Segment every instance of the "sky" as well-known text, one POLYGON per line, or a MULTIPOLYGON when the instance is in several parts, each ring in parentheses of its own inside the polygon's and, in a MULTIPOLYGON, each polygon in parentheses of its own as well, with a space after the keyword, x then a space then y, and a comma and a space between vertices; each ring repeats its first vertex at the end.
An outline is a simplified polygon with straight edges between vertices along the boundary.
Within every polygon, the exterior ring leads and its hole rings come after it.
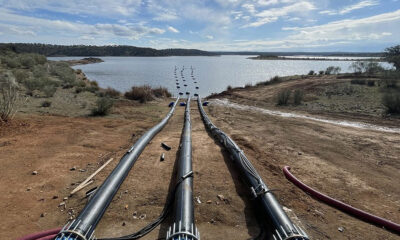
POLYGON ((44 43, 70 45, 78 44, 93 45, 129 45, 159 49, 172 48, 192 48, 211 51, 337 51, 370 52, 382 51, 387 47, 400 44, 400 0, 203 0, 30 0, 0 0, 0 42, 44 43))

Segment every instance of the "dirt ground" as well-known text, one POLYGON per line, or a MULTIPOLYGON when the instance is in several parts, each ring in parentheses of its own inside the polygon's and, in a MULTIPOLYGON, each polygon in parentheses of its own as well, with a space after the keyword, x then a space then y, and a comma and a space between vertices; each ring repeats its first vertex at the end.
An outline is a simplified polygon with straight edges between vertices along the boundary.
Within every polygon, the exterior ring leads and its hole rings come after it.
MULTIPOLYGON (((398 235, 359 220, 315 200, 286 180, 281 170, 283 166, 290 165, 294 174, 307 184, 331 196, 357 207, 398 223, 400 222, 400 134, 390 133, 341 126, 301 119, 270 116, 255 112, 239 110, 212 104, 206 110, 214 123, 232 137, 244 151, 271 189, 276 189, 275 193, 280 203, 295 213, 312 239, 400 239, 398 235)), ((142 105, 125 101, 117 104, 111 115, 103 118, 73 117, 21 113, 9 124, 0 126, 0 210, 2 217, 0 221, 0 239, 14 239, 26 234, 46 229, 63 226, 69 218, 77 215, 86 202, 85 192, 91 188, 100 185, 132 143, 166 114, 169 101, 165 100, 142 105), (112 156, 116 159, 95 178, 95 182, 77 194, 69 197, 69 192, 112 156), (66 207, 59 207, 60 202, 66 202, 66 207)), ((198 112, 196 102, 192 102, 192 132, 194 183, 194 197, 199 198, 202 203, 195 202, 195 220, 203 239, 250 239, 256 237, 260 231, 254 213, 256 209, 249 198, 248 189, 241 182, 233 164, 225 152, 206 131, 198 112), (217 194, 222 194, 228 200, 224 203, 218 199, 217 194)), ((183 124, 183 106, 178 108, 166 127, 155 137, 142 154, 106 212, 96 230, 97 238, 123 235, 137 231, 159 215, 164 205, 173 171, 183 124), (161 148, 161 141, 172 147, 169 152, 161 148), (165 161, 161 162, 159 156, 165 152, 165 161)), ((143 239, 163 239, 172 220, 168 219, 143 239)), ((257 101, 258 95, 254 94, 252 99, 235 98, 237 102, 267 107, 263 101, 257 101)), ((331 114, 331 117, 363 121, 366 117, 331 114)), ((384 120, 382 124, 400 126, 397 120, 384 120)), ((265 90, 253 90, 260 94, 270 94, 265 90)), ((231 95, 230 100, 236 101, 231 95)))

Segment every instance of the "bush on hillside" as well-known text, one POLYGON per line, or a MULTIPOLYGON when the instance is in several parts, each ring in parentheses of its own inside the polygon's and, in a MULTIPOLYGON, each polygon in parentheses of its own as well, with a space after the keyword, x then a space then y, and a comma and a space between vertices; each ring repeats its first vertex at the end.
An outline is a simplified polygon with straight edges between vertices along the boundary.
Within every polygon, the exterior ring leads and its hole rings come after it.
POLYGON ((283 90, 279 92, 277 96, 277 105, 287 105, 291 94, 291 90, 283 90))
POLYGON ((338 67, 331 66, 329 67, 325 70, 325 73, 326 75, 337 74, 342 70, 340 69, 342 68, 338 67))
POLYGON ((138 100, 142 103, 153 100, 154 98, 153 96, 151 87, 147 85, 143 85, 145 86, 133 86, 130 91, 129 91, 124 94, 125 98, 132 100, 138 100))
POLYGON ((103 98, 99 98, 96 102, 96 106, 92 109, 91 114, 93 116, 103 116, 108 115, 114 103, 112 99, 105 97, 101 97, 103 98))
POLYGON ((310 70, 308 74, 309 75, 314 75, 316 73, 312 70, 310 70))
POLYGON ((301 90, 298 89, 294 91, 294 104, 296 105, 300 105, 302 101, 304 96, 304 92, 301 90))
POLYGON ((400 91, 395 91, 397 92, 386 92, 383 96, 383 104, 386 108, 387 109, 387 113, 394 114, 400 114, 400 91))
POLYGON ((118 90, 108 87, 105 91, 104 94, 106 96, 112 98, 119 98, 121 94, 118 90))
POLYGON ((158 98, 171 97, 172 95, 168 90, 167 88, 163 87, 157 87, 159 88, 152 89, 152 94, 153 92, 154 96, 158 98))

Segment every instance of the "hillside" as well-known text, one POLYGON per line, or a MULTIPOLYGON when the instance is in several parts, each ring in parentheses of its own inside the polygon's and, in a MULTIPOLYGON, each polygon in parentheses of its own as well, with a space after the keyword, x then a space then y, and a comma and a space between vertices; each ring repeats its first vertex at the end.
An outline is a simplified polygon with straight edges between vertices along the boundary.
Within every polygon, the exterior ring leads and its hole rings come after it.
POLYGON ((119 45, 113 46, 99 46, 77 45, 59 45, 31 43, 0 43, 0 49, 9 49, 18 53, 35 53, 47 56, 150 56, 148 57, 155 56, 215 56, 219 54, 193 49, 167 49, 159 50, 151 48, 144 48, 140 47, 119 45))

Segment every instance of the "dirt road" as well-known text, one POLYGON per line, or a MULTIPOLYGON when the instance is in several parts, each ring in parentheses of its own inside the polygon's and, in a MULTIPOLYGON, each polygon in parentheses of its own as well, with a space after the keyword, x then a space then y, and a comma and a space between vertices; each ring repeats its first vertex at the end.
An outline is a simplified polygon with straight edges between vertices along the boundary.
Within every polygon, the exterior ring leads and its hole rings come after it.
MULTIPOLYGON (((288 119, 214 105, 205 109, 213 121, 234 139, 244 151, 271 189, 276 189, 275 193, 281 204, 294 212, 302 223, 305 229, 313 239, 400 239, 397 235, 358 220, 314 200, 295 187, 284 178, 281 169, 284 165, 290 165, 294 174, 309 185, 345 202, 400 223, 400 192, 399 188, 400 152, 400 138, 399 134, 356 129, 307 120, 288 119)), ((2 217, 0 221, 0 239, 12 239, 28 233, 64 225, 71 216, 75 216, 85 204, 84 190, 69 198, 69 192, 108 159, 113 156, 116 160, 95 178, 95 182, 91 187, 100 185, 129 146, 147 129, 161 119, 168 110, 168 100, 142 105, 119 104, 110 116, 105 118, 89 118, 30 115, 19 115, 10 126, 0 126, 0 157, 1 165, 0 205, 2 217), (66 207, 58 207, 61 202, 66 202, 66 207), (36 170, 39 174, 31 175, 36 170)), ((202 203, 195 202, 195 219, 203 239, 249 239, 258 235, 259 229, 247 190, 240 180, 230 159, 205 130, 194 101, 191 112, 192 120, 193 162, 194 176, 194 195, 202 203), (222 202, 216 197, 221 193, 228 201, 222 202)), ((158 134, 144 151, 119 191, 96 230, 96 237, 118 236, 136 231, 157 217, 163 207, 173 173, 183 122, 183 108, 179 106, 168 125, 158 134), (160 147, 162 141, 173 149, 167 152, 160 147), (161 153, 166 153, 164 162, 159 161, 161 153)), ((156 239, 164 237, 171 222, 169 219, 143 239, 156 239)))

